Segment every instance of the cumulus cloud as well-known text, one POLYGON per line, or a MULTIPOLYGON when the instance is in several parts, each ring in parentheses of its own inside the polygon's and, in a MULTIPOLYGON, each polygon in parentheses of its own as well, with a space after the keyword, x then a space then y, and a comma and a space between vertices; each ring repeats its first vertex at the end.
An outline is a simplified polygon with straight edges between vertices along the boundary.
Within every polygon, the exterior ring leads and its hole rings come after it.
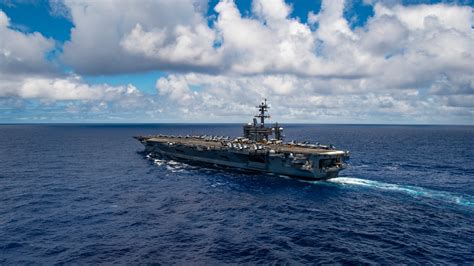
POLYGON ((171 103, 164 112, 177 112, 181 114, 180 119, 187 121, 205 121, 210 118, 218 121, 239 122, 253 114, 255 104, 262 99, 271 95, 270 102, 272 106, 271 113, 278 121, 333 123, 337 122, 352 123, 361 123, 368 120, 381 123, 414 123, 449 123, 467 121, 474 115, 471 103, 472 95, 446 95, 423 93, 415 89, 394 90, 388 89, 377 89, 377 84, 371 84, 374 88, 367 90, 360 88, 367 85, 367 81, 338 79, 326 80, 307 77, 303 78, 293 75, 268 75, 236 76, 212 75, 191 73, 191 74, 175 74, 160 78, 156 85, 160 95, 166 97, 171 103))
POLYGON ((430 25, 433 26, 443 26, 463 31, 467 31, 471 29, 472 22, 472 8, 443 4, 427 5, 425 4, 421 5, 405 6, 397 5, 392 7, 388 7, 380 3, 375 5, 375 13, 377 18, 385 15, 397 17, 405 26, 412 30, 419 29, 424 29, 430 26, 427 20, 431 18, 439 21, 439 25, 430 25))
MULTIPOLYGON (((75 27, 71 31, 71 40, 65 43, 60 60, 78 73, 92 75, 137 72, 152 70, 170 71, 169 75, 157 80, 156 85, 159 97, 179 106, 189 118, 217 115, 213 110, 232 116, 244 113, 258 98, 269 97, 278 106, 282 106, 281 115, 288 119, 295 118, 307 121, 343 121, 348 122, 374 118, 403 121, 413 119, 432 122, 438 119, 462 121, 472 123, 473 109, 471 102, 474 91, 474 56, 473 7, 448 4, 401 5, 399 1, 366 1, 374 7, 374 15, 362 26, 352 29, 343 15, 346 2, 342 0, 324 0, 318 14, 309 13, 307 23, 292 17, 292 6, 281 0, 252 0, 251 15, 243 17, 233 0, 222 0, 215 6, 216 18, 206 18, 207 3, 197 0, 167 1, 123 1, 119 4, 109 1, 65 0, 75 27)), ((73 81, 71 77, 64 77, 59 80, 51 79, 41 82, 35 80, 33 89, 23 89, 14 91, 18 97, 43 97, 60 100, 60 95, 40 88, 47 87, 68 87, 71 93, 65 93, 65 98, 107 98, 104 87, 88 85, 73 81)), ((38 62, 25 65, 40 66, 39 56, 51 48, 50 40, 34 35, 19 36, 37 43, 31 60, 38 62)), ((8 31, 12 36, 17 33, 8 28, 8 19, 0 13, 0 30, 8 31)), ((125 87, 112 89, 121 97, 128 98, 125 87)), ((13 69, 14 63, 9 63, 8 69, 13 69)), ((1 49, 8 46, 2 43, 1 49)))
POLYGON ((0 119, 14 119, 13 117, 5 118, 5 114, 10 114, 12 109, 22 109, 33 101, 37 101, 40 105, 38 112, 43 108, 50 109, 58 109, 54 112, 73 113, 78 110, 82 112, 97 113, 101 112, 107 113, 111 107, 120 113, 119 107, 128 110, 141 106, 146 102, 151 102, 137 88, 130 84, 123 86, 111 86, 107 84, 88 85, 81 77, 74 74, 65 74, 61 72, 55 63, 46 59, 46 55, 55 47, 55 41, 44 37, 40 32, 24 33, 10 28, 10 20, 6 14, 0 10, 0 98, 1 111, 0 119), (67 102, 67 105, 62 104, 67 102))
POLYGON ((139 91, 131 85, 125 87, 123 86, 113 87, 106 84, 100 85, 89 85, 83 82, 80 76, 60 74, 54 63, 46 59, 46 54, 54 47, 55 43, 52 39, 45 38, 41 33, 35 32, 30 34, 22 32, 9 28, 10 20, 3 11, 0 10, 0 52, 0 73, 1 77, 0 90, 0 97, 15 97, 27 99, 36 98, 54 101, 75 100, 83 100, 114 101, 125 95, 130 96, 136 96, 140 95, 139 91))
POLYGON ((318 43, 326 42, 326 50, 330 52, 329 43, 336 47, 337 35, 352 35, 344 19, 336 17, 343 12, 343 2, 339 1, 338 7, 334 8, 332 4, 323 5, 325 15, 320 17, 320 24, 325 25, 320 32, 312 32, 310 26, 290 17, 291 8, 281 0, 264 1, 254 0, 252 7, 255 18, 242 17, 234 2, 230 0, 220 1, 215 8, 218 15, 213 27, 209 27, 200 7, 194 0, 146 2, 139 3, 126 1, 117 6, 105 1, 88 1, 67 1, 75 25, 71 33, 71 40, 65 44, 62 60, 81 74, 105 74, 156 69, 164 70, 193 71, 209 73, 233 72, 239 74, 282 73, 292 72, 302 75, 353 75, 359 70, 355 67, 349 69, 339 61, 329 60, 315 53, 318 43))
POLYGON ((134 97, 140 96, 141 94, 133 85, 112 87, 106 84, 96 85, 90 85, 83 83, 79 77, 73 76, 74 77, 62 78, 53 78, 39 77, 22 79, 0 85, 0 97, 17 97, 27 99, 35 98, 53 101, 77 100, 92 101, 115 101, 120 100, 123 96, 134 97))
POLYGON ((49 12, 51 16, 58 17, 63 17, 67 19, 72 20, 72 19, 69 8, 64 4, 64 1, 60 0, 49 0, 49 12))
POLYGON ((170 0, 158 1, 121 1, 119 5, 113 1, 66 0, 65 4, 70 9, 74 27, 71 31, 71 40, 64 45, 64 52, 61 58, 63 62, 73 67, 78 74, 111 74, 144 71, 158 69, 185 70, 193 67, 197 68, 201 67, 207 70, 215 65, 215 53, 213 49, 214 32, 208 28, 203 12, 208 9, 205 2, 197 0, 188 0, 174 1, 170 0))
POLYGON ((405 79, 413 79, 410 67, 415 60, 429 61, 420 68, 447 63, 463 68, 472 67, 468 62, 472 56, 472 12, 472 7, 441 4, 408 6, 375 4, 375 16, 362 28, 352 30, 343 16, 345 0, 323 1, 320 14, 310 14, 308 24, 291 17, 291 7, 282 0, 261 1, 257 0, 252 1, 252 17, 243 17, 233 0, 222 0, 214 7, 218 17, 212 27, 208 26, 202 7, 196 8, 197 4, 193 0, 148 2, 139 3, 124 1, 120 6, 104 1, 76 1, 67 2, 75 24, 70 42, 66 43, 62 59, 80 73, 93 74, 115 73, 156 69, 211 73, 230 73, 240 75, 291 73, 296 75, 329 78, 335 77, 354 78, 383 75, 383 68, 400 71, 406 69, 410 70, 390 74, 410 75, 405 79))
POLYGON ((48 73, 53 71, 53 69, 45 59, 45 54, 53 49, 55 45, 54 40, 46 38, 38 32, 27 34, 14 30, 10 28, 10 20, 6 14, 0 9, 0 74, 3 75, 11 74, 18 75, 36 73, 48 73))
POLYGON ((294 118, 306 121, 341 121, 341 117, 351 122, 377 117, 383 121, 409 121, 414 119, 423 123, 464 121, 471 124, 474 113, 472 103, 474 92, 474 49, 474 35, 471 27, 473 19, 471 7, 439 5, 387 6, 379 3, 374 6, 375 14, 364 27, 351 30, 343 16, 344 1, 324 1, 320 14, 311 15, 308 25, 289 17, 290 7, 281 1, 271 2, 253 1, 254 18, 242 17, 232 1, 222 1, 215 7, 219 15, 216 26, 223 42, 221 47, 225 64, 230 68, 216 76, 201 74, 177 74, 157 80, 159 94, 193 109, 189 115, 215 115, 216 109, 229 114, 246 113, 259 98, 270 97, 277 106, 281 106, 281 115, 288 119, 294 118), (310 24, 319 24, 314 31, 310 24))
POLYGON ((140 117, 149 117, 143 108, 147 106, 154 106, 154 97, 148 97, 131 84, 118 86, 112 86, 108 84, 88 84, 78 76, 74 75, 55 77, 37 75, 30 77, 9 77, 0 83, 0 104, 3 108, 0 113, 0 120, 15 121, 21 121, 21 112, 9 117, 4 117, 13 109, 25 111, 26 119, 33 121, 41 120, 50 121, 95 121, 130 119, 129 114, 134 113, 133 118, 140 117), (29 113, 31 108, 36 111, 29 113), (44 115, 38 116, 41 112, 44 115))
POLYGON ((215 37, 214 32, 202 24, 198 24, 193 27, 189 26, 183 26, 179 25, 172 29, 170 33, 168 29, 155 29, 146 32, 140 24, 136 24, 130 33, 122 38, 120 42, 121 47, 126 51, 132 54, 140 55, 157 60, 161 64, 165 64, 186 67, 217 67, 219 56, 217 52, 212 48, 215 37))
POLYGON ((257 19, 242 17, 233 1, 221 1, 215 8, 219 15, 216 24, 216 28, 222 40, 222 51, 224 59, 222 63, 225 67, 224 71, 245 74, 301 72, 305 73, 308 66, 316 64, 313 52, 315 46, 315 39, 308 25, 303 24, 294 19, 289 18, 290 9, 283 1, 254 1, 253 9, 257 19))

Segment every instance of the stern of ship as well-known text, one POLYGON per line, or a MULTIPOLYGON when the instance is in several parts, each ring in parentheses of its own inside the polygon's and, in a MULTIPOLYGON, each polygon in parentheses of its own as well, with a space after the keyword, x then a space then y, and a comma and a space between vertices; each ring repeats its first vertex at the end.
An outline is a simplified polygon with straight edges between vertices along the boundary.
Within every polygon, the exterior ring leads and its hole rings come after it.
POLYGON ((340 171, 347 168, 347 162, 349 159, 349 151, 339 151, 335 150, 333 151, 322 154, 314 155, 312 156, 313 174, 314 178, 319 179, 328 179, 337 177, 340 171))

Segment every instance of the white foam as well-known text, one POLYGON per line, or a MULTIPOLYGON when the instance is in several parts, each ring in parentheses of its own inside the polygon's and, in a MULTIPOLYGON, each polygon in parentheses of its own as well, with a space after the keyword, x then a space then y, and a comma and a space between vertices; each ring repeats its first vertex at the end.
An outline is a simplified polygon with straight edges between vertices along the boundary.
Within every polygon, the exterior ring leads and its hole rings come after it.
POLYGON ((366 168, 371 167, 367 164, 363 164, 359 165, 350 165, 351 168, 366 168))
POLYGON ((214 188, 215 188, 219 186, 223 186, 227 184, 219 182, 218 182, 215 183, 210 186, 214 188))
POLYGON ((346 177, 339 177, 337 178, 330 179, 326 182, 329 182, 339 184, 345 186, 359 186, 390 191, 404 193, 414 197, 424 197, 443 201, 457 204, 465 206, 474 206, 474 196, 468 195, 460 195, 449 192, 426 189, 421 187, 386 183, 370 180, 356 178, 346 177))
POLYGON ((154 164, 156 164, 158 166, 162 166, 166 167, 166 169, 171 171, 174 172, 186 172, 185 169, 193 169, 193 167, 185 163, 180 162, 172 160, 159 159, 155 158, 150 154, 149 154, 145 157, 149 159, 149 160, 153 160, 154 164))
POLYGON ((395 171, 399 169, 399 167, 397 166, 385 166, 384 169, 391 171, 395 171))
POLYGON ((155 159, 154 162, 156 165, 161 166, 165 164, 166 162, 163 160, 155 159))

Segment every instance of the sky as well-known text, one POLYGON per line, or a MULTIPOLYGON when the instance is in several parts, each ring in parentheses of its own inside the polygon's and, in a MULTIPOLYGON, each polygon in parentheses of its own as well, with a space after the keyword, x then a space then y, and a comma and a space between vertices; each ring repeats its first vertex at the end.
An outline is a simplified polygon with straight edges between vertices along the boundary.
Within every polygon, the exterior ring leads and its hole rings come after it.
POLYGON ((474 125, 474 0, 447 1, 409 0, 123 0, 0 0, 0 123, 247 123, 256 112, 255 106, 264 99, 268 99, 272 120, 284 123, 414 124, 461 124, 474 125))

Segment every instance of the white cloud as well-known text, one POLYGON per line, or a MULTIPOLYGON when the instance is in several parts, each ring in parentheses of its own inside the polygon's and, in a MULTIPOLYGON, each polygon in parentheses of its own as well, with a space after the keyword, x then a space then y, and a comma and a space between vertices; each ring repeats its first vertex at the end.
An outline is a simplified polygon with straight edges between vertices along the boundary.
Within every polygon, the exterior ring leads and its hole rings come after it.
POLYGON ((37 32, 30 34, 17 31, 9 28, 9 19, 4 12, 0 10, 0 51, 0 73, 1 77, 0 90, 0 97, 15 97, 27 99, 35 98, 53 101, 80 100, 115 101, 124 96, 137 96, 141 94, 136 88, 131 85, 125 87, 123 86, 113 87, 106 84, 98 85, 89 85, 83 82, 79 76, 75 75, 63 76, 65 75, 59 75, 52 62, 45 59, 46 55, 55 45, 54 41, 46 38, 41 34, 37 32))
POLYGON ((46 38, 38 32, 27 34, 9 28, 10 24, 10 20, 6 14, 1 10, 0 11, 0 75, 12 74, 16 75, 36 73, 45 73, 54 71, 45 58, 45 53, 46 53, 54 48, 55 42, 51 39, 46 38))
POLYGON ((208 7, 204 2, 196 0, 133 1, 129 0, 121 1, 119 5, 114 1, 67 0, 66 5, 70 8, 74 26, 71 32, 71 41, 65 43, 62 58, 63 62, 71 66, 80 74, 103 74, 135 72, 157 69, 186 69, 192 67, 202 67, 206 69, 215 64, 213 47, 214 32, 207 27, 207 22, 202 13, 208 7))
POLYGON ((138 101, 143 95, 137 88, 130 84, 123 86, 112 86, 105 84, 90 85, 86 83, 78 76, 59 77, 61 78, 42 76, 35 76, 33 77, 10 77, 4 80, 0 85, 0 97, 13 97, 23 99, 36 99, 50 102, 63 101, 95 101, 118 102, 133 98, 138 101))
POLYGON ((85 84, 74 78, 58 79, 35 78, 25 79, 18 92, 18 96, 22 98, 35 98, 60 101, 69 100, 115 101, 124 96, 139 96, 140 94, 138 90, 133 85, 113 87, 105 84, 99 85, 91 85, 85 84))
POLYGON ((12 109, 23 109, 31 101, 38 101, 40 105, 35 112, 41 113, 43 109, 55 109, 55 113, 74 113, 74 110, 87 113, 108 112, 114 107, 116 112, 121 112, 143 106, 144 103, 151 102, 137 88, 130 84, 123 86, 111 86, 107 84, 90 85, 83 81, 81 77, 73 74, 67 75, 60 73, 54 62, 48 61, 45 56, 55 45, 54 41, 46 38, 38 32, 28 34, 9 28, 9 18, 0 9, 0 102, 2 106, 0 116, 0 120, 10 121, 13 117, 5 118, 5 114, 10 114, 12 109))
POLYGON ((253 3, 253 12, 258 16, 263 18, 267 21, 275 22, 276 23, 289 17, 291 10, 290 6, 279 0, 254 0, 253 3))
POLYGON ((283 8, 279 5, 265 6, 259 1, 255 1, 253 7, 257 18, 243 18, 232 1, 223 1, 215 8, 219 15, 216 26, 223 40, 221 48, 229 70, 217 76, 197 74, 177 74, 162 78, 157 83, 157 89, 162 96, 168 96, 170 100, 185 105, 189 117, 217 116, 214 109, 229 115, 248 112, 259 99, 267 97, 280 108, 281 114, 285 119, 325 122, 338 121, 353 122, 378 119, 382 122, 402 122, 413 121, 422 123, 451 122, 472 123, 474 114, 471 102, 474 91, 474 49, 474 35, 470 26, 472 22, 472 8, 468 7, 439 5, 403 6, 396 5, 389 7, 377 4, 374 17, 370 19, 365 27, 351 30, 343 17, 344 1, 325 1, 320 14, 311 16, 311 23, 318 23, 317 30, 313 31, 309 26, 288 17, 289 7, 283 8), (287 51, 281 47, 291 47, 287 51))
POLYGON ((6 27, 8 26, 10 22, 9 22, 10 20, 6 14, 2 11, 0 9, 0 27, 6 27))
POLYGON ((121 39, 120 44, 123 49, 133 54, 142 55, 156 60, 162 64, 179 65, 190 67, 217 67, 218 61, 218 54, 213 48, 213 42, 215 38, 214 32, 202 24, 198 24, 192 27, 179 25, 170 31, 167 29, 154 29, 151 31, 144 31, 140 24, 136 24, 130 33, 121 39))
MULTIPOLYGON (((204 14, 208 8, 206 2, 194 0, 170 1, 122 1, 119 5, 112 1, 67 0, 66 4, 70 10, 74 26, 71 33, 71 41, 65 44, 61 60, 80 74, 110 74, 155 70, 170 71, 171 75, 159 79, 156 84, 159 97, 179 105, 188 118, 216 116, 215 108, 232 117, 242 117, 260 98, 267 97, 282 109, 277 109, 285 119, 295 118, 307 121, 343 122, 364 121, 376 119, 401 122, 417 119, 421 122, 458 121, 472 123, 473 109, 471 102, 474 91, 474 56, 473 7, 443 4, 402 6, 396 1, 373 1, 375 14, 361 27, 352 30, 343 16, 345 0, 323 0, 320 14, 308 14, 308 22, 304 23, 291 17, 292 7, 281 0, 253 0, 251 16, 242 16, 232 0, 221 0, 215 8, 216 20, 209 24, 204 14)), ((25 80, 17 90, 3 89, 4 95, 14 95, 18 97, 49 98, 55 100, 75 99, 82 100, 98 99, 105 102, 109 99, 128 98, 125 87, 92 86, 64 77, 55 78, 25 80), (113 97, 106 93, 107 89, 113 90, 113 97)), ((27 47, 20 46, 14 53, 23 56, 31 50, 33 62, 21 65, 39 67, 44 61, 44 54, 55 43, 38 34, 23 35, 8 28, 8 18, 0 11, 0 28, 19 39, 10 38, 12 43, 22 43, 21 39, 31 41, 34 45, 27 47)), ((13 53, 13 45, 1 38, 0 45, 4 57, 13 53)), ((8 67, 0 66, 5 69, 14 69, 10 59, 8 67)), ((3 80, 8 84, 10 77, 3 80)))
POLYGON ((462 31, 470 31, 473 22, 472 8, 468 7, 463 7, 445 4, 421 5, 406 6, 398 5, 392 7, 388 7, 379 3, 374 6, 375 12, 375 18, 380 17, 385 15, 397 17, 403 24, 411 30, 426 29, 429 25, 429 21, 426 19, 433 18, 439 21, 439 24, 433 26, 443 26, 441 27, 456 29, 462 31))
POLYGON ((316 47, 316 36, 311 31, 310 26, 302 23, 295 19, 289 18, 290 8, 281 1, 254 1, 253 9, 257 19, 242 17, 233 1, 222 1, 214 8, 219 15, 216 24, 216 28, 222 40, 222 47, 224 72, 232 72, 238 74, 283 73, 297 73, 302 75, 321 74, 326 72, 319 67, 324 60, 316 57, 314 51, 316 47))
POLYGON ((183 104, 188 102, 193 99, 193 94, 191 91, 185 78, 176 76, 171 74, 168 78, 162 78, 158 79, 156 83, 156 87, 159 88, 159 94, 168 97, 170 100, 182 103, 183 104))
POLYGON ((414 61, 423 60, 416 67, 431 69, 434 65, 447 63, 464 68, 473 64, 466 63, 472 55, 472 7, 454 6, 442 4, 405 6, 397 5, 386 6, 380 3, 375 4, 375 15, 365 27, 352 31, 343 15, 345 0, 323 1, 320 14, 310 14, 308 23, 303 23, 290 17, 291 7, 281 0, 262 1, 254 0, 252 7, 253 17, 242 17, 233 0, 222 0, 216 5, 217 19, 211 28, 204 17, 202 7, 198 8, 193 0, 148 2, 138 3, 125 1, 119 6, 107 1, 77 1, 68 1, 76 27, 72 31, 71 42, 65 43, 63 60, 80 73, 98 74, 148 70, 153 69, 213 73, 229 73, 239 75, 276 73, 329 78, 334 77, 357 78, 383 75, 382 69, 392 69, 391 76, 409 75, 401 79, 414 79, 413 74, 421 71, 403 71, 411 68, 414 61), (312 24, 318 25, 314 31, 312 24), (461 54, 464 59, 458 61, 461 54))
POLYGON ((362 50, 363 49, 368 51, 375 56, 380 56, 393 55, 401 52, 407 46, 409 31, 396 17, 390 16, 381 16, 380 18, 371 21, 367 27, 367 31, 361 34, 363 37, 361 41, 362 50))
POLYGON ((322 1, 321 12, 317 20, 319 24, 318 31, 318 37, 331 45, 337 45, 337 43, 345 38, 354 39, 355 37, 349 27, 347 22, 342 15, 344 10, 344 0, 335 0, 331 1, 322 1))
POLYGON ((315 122, 333 123, 337 122, 352 123, 374 122, 385 123, 458 123, 467 121, 474 115, 474 111, 469 103, 472 97, 419 93, 418 89, 393 90, 388 88, 367 89, 363 87, 371 86, 377 88, 377 84, 373 84, 369 81, 340 79, 324 80, 308 77, 304 78, 293 75, 274 75, 232 76, 197 74, 192 73, 172 75, 160 78, 157 83, 157 89, 160 95, 167 97, 171 103, 164 112, 172 112, 182 114, 179 118, 185 121, 205 121, 211 118, 216 121, 227 122, 240 122, 254 114, 254 105, 264 98, 269 98, 272 107, 271 112, 276 121, 293 122, 315 122))
POLYGON ((127 120, 132 121, 138 117, 142 119, 149 119, 147 112, 155 110, 155 97, 142 94, 134 85, 113 86, 106 84, 98 84, 92 85, 85 83, 79 76, 70 76, 58 78, 43 76, 11 78, 0 83, 0 105, 5 105, 0 110, 0 121, 21 121, 25 119, 29 121, 57 121, 61 122, 80 121, 106 121, 115 120, 122 121, 127 120), (7 117, 12 109, 23 110, 7 117))
POLYGON ((63 0, 49 0, 49 14, 52 16, 57 17, 61 17, 65 18, 69 20, 72 20, 70 9, 65 5, 63 0))

